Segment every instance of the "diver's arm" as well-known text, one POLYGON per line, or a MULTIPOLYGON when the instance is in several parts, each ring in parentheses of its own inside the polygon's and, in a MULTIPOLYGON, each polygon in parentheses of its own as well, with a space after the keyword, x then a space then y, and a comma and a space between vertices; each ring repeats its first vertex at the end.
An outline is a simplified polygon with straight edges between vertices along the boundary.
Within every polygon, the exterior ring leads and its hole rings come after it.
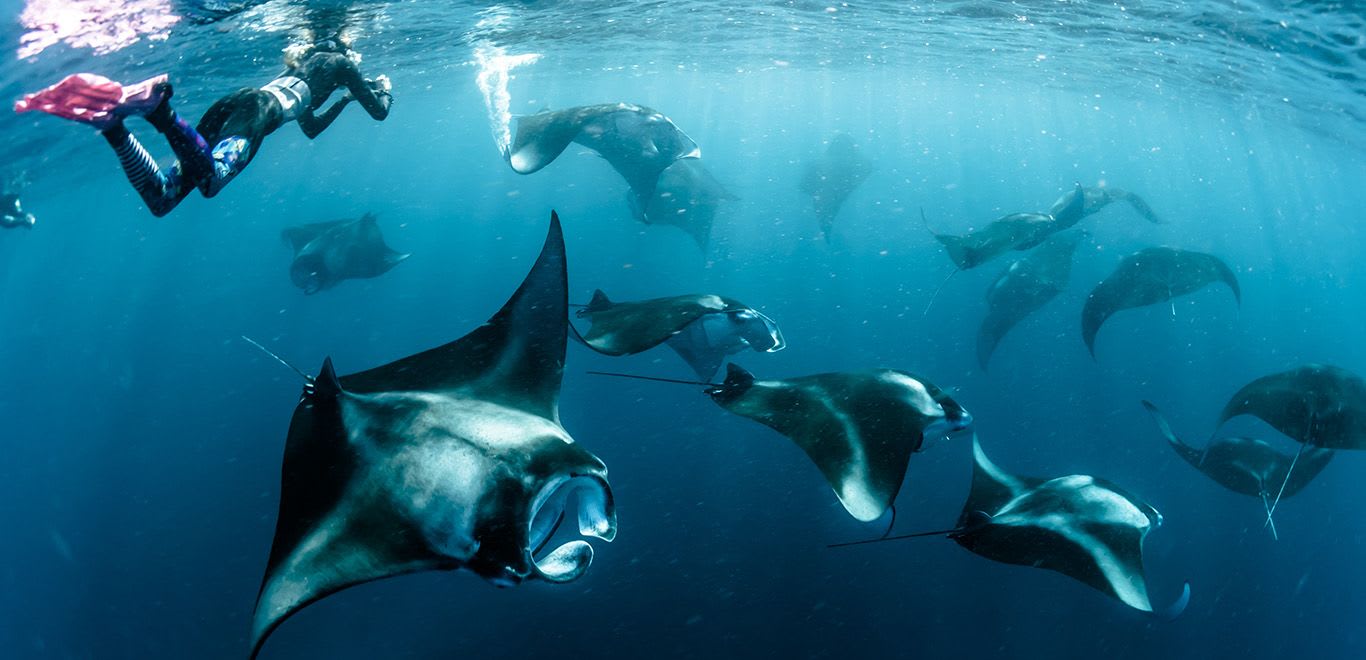
POLYGON ((319 115, 315 115, 311 110, 306 110, 298 117, 297 122, 301 129, 308 138, 313 139, 332 124, 352 98, 348 95, 344 95, 336 101, 319 115))
POLYGON ((365 79, 354 65, 348 62, 334 74, 336 84, 346 89, 355 100, 359 102, 372 118, 382 121, 387 117, 392 101, 391 87, 387 76, 377 76, 373 81, 365 79))

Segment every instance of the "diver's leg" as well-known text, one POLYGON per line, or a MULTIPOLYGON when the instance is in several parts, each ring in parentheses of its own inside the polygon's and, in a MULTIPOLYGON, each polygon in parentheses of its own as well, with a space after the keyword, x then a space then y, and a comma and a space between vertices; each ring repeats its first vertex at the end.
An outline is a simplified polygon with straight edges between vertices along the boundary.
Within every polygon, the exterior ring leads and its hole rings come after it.
POLYGON ((191 186, 183 185, 183 179, 178 166, 173 167, 169 175, 162 172, 152 157, 122 123, 118 122, 105 129, 102 134, 114 150, 129 181, 155 216, 161 217, 169 213, 192 190, 191 186))
POLYGON ((164 101, 144 117, 164 136, 178 159, 185 174, 191 181, 200 181, 213 176, 214 169, 210 146, 202 135, 171 108, 169 101, 172 95, 169 83, 165 83, 164 101))
POLYGON ((214 197, 238 174, 243 170, 250 160, 253 149, 250 140, 239 136, 231 136, 222 140, 212 148, 209 173, 201 178, 194 179, 194 184, 206 198, 214 197))

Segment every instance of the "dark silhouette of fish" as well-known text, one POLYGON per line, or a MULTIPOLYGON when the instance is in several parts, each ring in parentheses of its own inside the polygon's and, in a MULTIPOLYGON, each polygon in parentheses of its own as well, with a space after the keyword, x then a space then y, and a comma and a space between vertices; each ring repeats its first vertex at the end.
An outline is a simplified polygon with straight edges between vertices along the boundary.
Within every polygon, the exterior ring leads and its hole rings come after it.
POLYGON ((1065 224, 1075 224, 1084 218, 1098 212, 1114 202, 1122 200, 1126 202, 1145 219, 1155 224, 1162 224, 1161 220, 1144 200, 1136 194, 1117 188, 1107 186, 1077 187, 1057 199, 1050 209, 1050 214, 1065 224), (1084 203, 1078 206, 1075 202, 1077 197, 1081 197, 1084 203))
POLYGON ((576 316, 590 320, 590 329, 578 338, 586 345, 599 353, 616 356, 637 354, 666 343, 688 363, 702 380, 710 379, 726 358, 747 349, 763 352, 776 352, 787 346, 777 325, 768 317, 736 300, 711 294, 687 295, 630 302, 613 302, 599 289, 587 305, 576 312, 576 316))
POLYGON ((806 164, 799 186, 801 192, 811 197, 823 237, 828 241, 834 220, 845 201, 872 173, 872 162, 863 155, 851 137, 842 133, 831 138, 824 155, 806 164))
POLYGON ((604 463, 575 443, 559 423, 558 407, 567 333, 566 264, 559 220, 553 215, 544 248, 517 292, 492 319, 459 340, 359 373, 338 377, 328 359, 307 385, 290 425, 283 463, 280 508, 275 537, 252 623, 252 658, 279 623, 313 602, 356 584, 418 571, 465 568, 500 586, 514 585, 531 578, 564 583, 583 575, 594 557, 591 545, 579 538, 545 551, 567 513, 582 535, 611 541, 617 527, 604 463))
POLYGON ((633 190, 628 196, 628 202, 636 219, 643 223, 675 226, 683 230, 704 250, 708 247, 717 209, 723 201, 738 200, 704 167, 700 158, 686 158, 674 162, 661 173, 653 195, 647 206, 642 208, 633 190))
POLYGON ((1110 316, 1120 311, 1170 301, 1179 296, 1194 292, 1212 283, 1223 282, 1232 290, 1236 302, 1240 304, 1240 287, 1232 270, 1220 259, 1208 254, 1165 247, 1146 248, 1123 258, 1115 271, 1092 291, 1083 309, 1082 320, 1083 339, 1094 358, 1094 338, 1102 325, 1110 316))
POLYGON ((1070 278, 1074 252, 1079 242, 1086 234, 1079 230, 1053 236, 1036 250, 1010 264, 997 278, 988 290, 986 298, 988 312, 980 327, 977 342, 977 353, 981 367, 985 370, 995 349, 1003 337, 1019 322, 1052 300, 1064 290, 1070 278))
MULTIPOLYGON (((1143 405, 1152 416, 1160 431, 1179 456, 1218 484, 1231 491, 1257 498, 1262 502, 1269 520, 1272 514, 1271 505, 1273 498, 1291 496, 1301 491, 1323 470, 1333 457, 1331 450, 1313 448, 1304 450, 1292 477, 1291 465, 1295 462, 1292 456, 1279 452, 1263 440, 1241 437, 1224 437, 1211 440, 1204 449, 1197 449, 1181 441, 1174 433, 1155 405, 1143 400, 1143 405)), ((1274 536, 1278 536, 1273 520, 1269 525, 1274 536)))
POLYGON ((292 282, 310 295, 335 286, 345 279, 377 278, 408 258, 410 254, 396 252, 386 244, 373 214, 367 213, 359 219, 307 224, 288 228, 282 232, 282 239, 295 251, 290 273, 292 282))
POLYGON ((640 208, 648 209, 661 174, 677 160, 700 157, 700 150, 695 142, 685 134, 666 116, 650 108, 626 103, 616 103, 575 107, 556 111, 549 110, 517 118, 517 131, 507 155, 510 166, 519 174, 531 174, 547 166, 573 142, 596 151, 626 180, 635 194, 640 208))

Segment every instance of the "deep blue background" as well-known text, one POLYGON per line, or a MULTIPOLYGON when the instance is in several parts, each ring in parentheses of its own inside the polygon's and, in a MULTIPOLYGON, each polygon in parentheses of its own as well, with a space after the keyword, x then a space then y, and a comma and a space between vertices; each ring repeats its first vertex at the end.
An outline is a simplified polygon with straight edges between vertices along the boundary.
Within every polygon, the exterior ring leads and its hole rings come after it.
MULTIPOLYGON (((1148 99, 1118 78, 1112 88, 1051 89, 996 77, 986 84, 909 68, 828 71, 798 68, 565 71, 546 61, 517 71, 513 111, 625 100, 660 108, 696 140, 715 175, 741 199, 721 209, 712 247, 703 254, 683 232, 633 222, 620 177, 576 145, 540 174, 517 176, 498 158, 471 66, 391 69, 397 104, 381 125, 354 108, 313 143, 289 126, 270 138, 249 170, 215 199, 191 198, 164 220, 149 216, 94 132, 44 116, 22 124, 54 144, 48 158, 26 154, 36 230, 0 232, 0 657, 109 658, 241 657, 276 515, 281 446, 300 383, 236 338, 247 333, 310 371, 328 354, 346 374, 459 337, 487 318, 516 287, 539 247, 552 207, 566 223, 573 299, 600 288, 621 299, 716 291, 756 306, 782 324, 790 349, 740 360, 762 377, 883 366, 913 371, 948 389, 976 416, 983 446, 1007 471, 1042 476, 1087 472, 1121 483, 1167 515, 1145 548, 1153 600, 1167 603, 1189 578, 1194 597, 1183 619, 1162 624, 1057 574, 992 563, 935 538, 829 551, 825 544, 880 532, 850 520, 801 451, 766 428, 722 412, 692 388, 594 378, 583 371, 603 368, 686 378, 687 368, 667 350, 613 361, 570 346, 561 411, 568 431, 609 465, 621 530, 580 582, 496 590, 467 573, 413 575, 354 588, 307 609, 273 635, 263 658, 610 656, 895 657, 1355 657, 1361 654, 1363 520, 1356 506, 1366 459, 1347 452, 1277 514, 1281 541, 1270 540, 1256 500, 1221 490, 1171 453, 1137 402, 1152 399, 1192 443, 1203 442, 1227 396, 1254 377, 1314 360, 1365 372, 1361 214, 1366 174, 1361 152, 1251 111, 1234 96, 1214 107, 1170 94, 1148 99), (1077 179, 1139 192, 1168 223, 1154 227, 1120 204, 1090 218, 1068 291, 1004 339, 988 374, 977 367, 973 348, 986 286, 1008 259, 954 277, 926 317, 920 313, 951 265, 918 220, 922 206, 937 230, 962 231, 1014 210, 1043 210, 1077 179), (1244 303, 1213 287, 1166 306, 1120 313, 1102 328, 1093 361, 1079 338, 1080 304, 1123 254, 1157 243, 1213 252, 1238 270, 1244 303), (281 228, 375 211, 391 245, 415 255, 386 276, 307 297, 289 285, 281 228), (875 162, 875 173, 847 202, 828 246, 796 185, 802 166, 835 131, 852 134, 875 162)), ((971 469, 967 443, 940 443, 913 457, 899 503, 899 531, 945 528, 957 517, 971 469)), ((178 108, 195 118, 219 92, 268 80, 278 66, 266 57, 224 79, 178 79, 178 108)), ((156 73, 132 62, 105 73, 128 80, 156 73)), ((133 125, 158 155, 167 151, 148 128, 133 125)), ((366 69, 385 71, 378 44, 366 69)), ((1228 431, 1272 432, 1240 422, 1228 431)))

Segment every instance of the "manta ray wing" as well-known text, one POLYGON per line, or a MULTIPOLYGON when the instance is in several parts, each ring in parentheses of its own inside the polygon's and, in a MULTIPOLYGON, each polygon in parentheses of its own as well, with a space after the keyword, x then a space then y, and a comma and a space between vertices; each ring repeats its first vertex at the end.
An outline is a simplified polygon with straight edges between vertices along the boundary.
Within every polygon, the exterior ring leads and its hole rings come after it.
POLYGON ((341 378, 345 390, 355 392, 467 390, 474 396, 558 421, 557 408, 567 334, 566 266, 562 232, 557 215, 552 215, 551 228, 543 250, 520 288, 491 320, 461 339, 379 367, 341 378))
POLYGON ((587 332, 583 334, 584 343, 599 353, 615 356, 636 354, 655 347, 669 340, 706 314, 724 311, 732 304, 721 296, 702 294, 678 296, 640 301, 603 304, 585 308, 591 324, 587 332))
POLYGON ((1055 235, 1030 254, 1015 261, 1005 268, 989 288, 986 299, 988 311, 979 329, 977 347, 980 366, 985 370, 996 347, 1005 335, 1018 323, 1057 297, 1065 288, 1071 276, 1072 260, 1077 246, 1086 233, 1079 230, 1075 230, 1055 235))
POLYGON ((694 336, 695 332, 700 332, 701 328, 694 323, 682 332, 674 336, 667 341, 668 346, 676 352, 694 371, 700 380, 706 381, 711 379, 727 357, 727 353, 723 350, 708 345, 704 338, 700 340, 694 336))
POLYGON ((354 235, 350 237, 350 247, 349 272, 342 275, 359 278, 373 278, 384 274, 412 255, 395 251, 387 244, 379 227, 376 216, 368 212, 354 224, 354 235))
POLYGON ((1157 407, 1149 401, 1144 400, 1141 403, 1151 416, 1159 431, 1178 455, 1192 466, 1203 471, 1203 464, 1205 451, 1195 448, 1182 441, 1177 437, 1165 418, 1157 407))
POLYGON ((1354 373, 1332 365, 1309 364, 1261 377, 1247 384, 1232 396, 1221 413, 1219 420, 1221 424, 1236 416, 1249 415, 1259 418, 1292 440, 1327 449, 1366 449, 1366 381, 1354 373))
POLYGON ((508 154, 509 165, 519 174, 530 174, 540 170, 552 162, 571 144, 582 129, 585 115, 580 108, 558 111, 546 111, 517 118, 517 130, 508 154))

